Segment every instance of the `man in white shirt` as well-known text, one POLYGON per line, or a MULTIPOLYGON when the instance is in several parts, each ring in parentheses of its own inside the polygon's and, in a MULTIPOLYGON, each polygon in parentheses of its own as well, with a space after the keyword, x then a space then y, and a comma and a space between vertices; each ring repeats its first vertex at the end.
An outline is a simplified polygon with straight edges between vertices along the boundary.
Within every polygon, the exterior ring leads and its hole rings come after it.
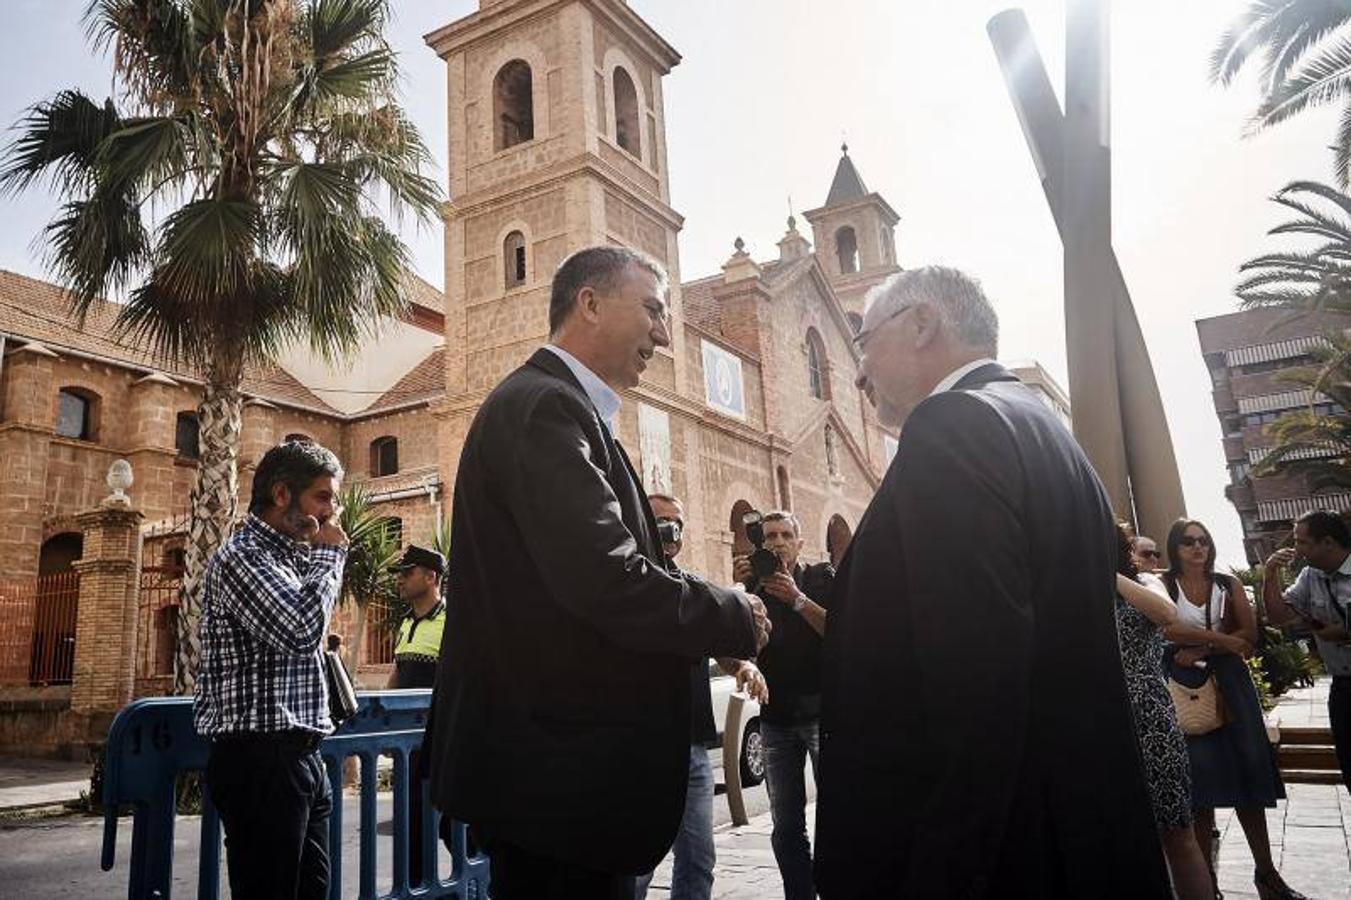
POLYGON ((1294 529, 1294 547, 1276 551, 1268 560, 1264 571, 1263 598, 1269 618, 1276 624, 1288 623, 1297 617, 1305 621, 1313 633, 1326 670, 1332 677, 1329 699, 1329 718, 1344 783, 1351 791, 1351 532, 1342 516, 1327 510, 1314 510, 1299 516, 1294 529), (1291 587, 1282 592, 1280 575, 1298 555, 1308 562, 1291 587))

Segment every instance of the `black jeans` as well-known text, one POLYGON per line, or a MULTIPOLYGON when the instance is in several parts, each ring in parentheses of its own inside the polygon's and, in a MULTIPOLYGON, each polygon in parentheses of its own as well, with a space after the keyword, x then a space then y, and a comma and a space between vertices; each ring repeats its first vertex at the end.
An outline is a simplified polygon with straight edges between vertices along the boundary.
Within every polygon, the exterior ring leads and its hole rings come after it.
POLYGON ((1336 752, 1344 783, 1347 789, 1351 792, 1351 676, 1335 676, 1332 680, 1329 696, 1329 717, 1336 752))
POLYGON ((637 877, 620 875, 583 868, 509 844, 478 836, 490 858, 491 900, 634 900, 637 877))
POLYGON ((242 900, 327 900, 330 879, 329 820, 333 804, 328 776, 314 740, 292 733, 219 738, 213 742, 206 769, 207 787, 223 824, 231 894, 242 900))

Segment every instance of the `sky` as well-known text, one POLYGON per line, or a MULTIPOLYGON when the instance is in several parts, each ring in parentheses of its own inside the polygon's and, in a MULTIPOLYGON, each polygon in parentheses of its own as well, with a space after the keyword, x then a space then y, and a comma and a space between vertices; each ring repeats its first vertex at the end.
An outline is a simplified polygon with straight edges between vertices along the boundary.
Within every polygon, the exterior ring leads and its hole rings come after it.
MULTIPOLYGON (((844 140, 865 183, 898 210, 897 249, 901 266, 949 263, 980 277, 1001 318, 1001 358, 1038 360, 1065 385, 1061 246, 984 27, 1008 3, 975 0, 628 0, 684 57, 664 83, 672 204, 686 219, 680 238, 680 270, 685 280, 717 272, 740 236, 757 259, 775 258, 791 203, 797 212, 822 205, 844 140)), ((1251 78, 1225 89, 1208 81, 1208 56, 1225 26, 1246 4, 1241 0, 1132 0, 1114 4, 1112 42, 1113 239, 1157 374, 1183 481, 1189 514, 1206 522, 1216 536, 1221 564, 1244 565, 1238 517, 1222 493, 1227 477, 1207 373, 1199 352, 1194 320, 1236 310, 1232 292, 1240 263, 1278 245, 1265 232, 1283 219, 1269 196, 1294 179, 1330 180, 1335 111, 1321 111, 1253 136, 1244 136, 1258 94, 1251 78)), ((79 21, 87 0, 4 0, 0 5, 0 126, 9 127, 33 103, 63 88, 78 87, 102 99, 112 88, 110 60, 92 54, 79 21)), ((477 0, 394 0, 390 41, 400 53, 405 103, 437 159, 439 178, 446 179, 447 128, 445 68, 421 36, 477 9, 477 0)), ((0 268, 45 278, 39 234, 56 209, 55 197, 36 191, 0 201, 0 268)), ((1057 90, 1063 90, 1064 0, 1028 0, 1023 4, 1057 90)), ((419 274, 438 287, 445 283, 440 231, 409 226, 405 230, 419 274)))

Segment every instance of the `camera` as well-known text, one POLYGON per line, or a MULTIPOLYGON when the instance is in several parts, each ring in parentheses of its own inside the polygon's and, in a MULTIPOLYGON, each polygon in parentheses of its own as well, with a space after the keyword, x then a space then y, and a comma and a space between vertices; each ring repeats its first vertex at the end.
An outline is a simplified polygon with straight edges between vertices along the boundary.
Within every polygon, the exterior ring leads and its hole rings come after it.
POLYGON ((749 556, 749 561, 756 583, 780 570, 780 561, 777 555, 764 547, 763 515, 759 511, 753 510, 744 515, 742 520, 747 537, 755 548, 749 556))
POLYGON ((681 524, 678 520, 663 518, 657 520, 657 530, 660 542, 664 544, 674 544, 680 542, 682 534, 682 529, 681 524))

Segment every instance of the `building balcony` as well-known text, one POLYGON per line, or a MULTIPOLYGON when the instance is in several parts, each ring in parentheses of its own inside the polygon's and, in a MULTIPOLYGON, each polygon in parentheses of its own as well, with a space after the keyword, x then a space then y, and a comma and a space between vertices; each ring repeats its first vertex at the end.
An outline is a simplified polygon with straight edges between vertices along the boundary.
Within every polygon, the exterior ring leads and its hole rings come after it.
POLYGON ((1256 502, 1251 485, 1247 484, 1228 484, 1224 490, 1225 497, 1239 510, 1256 508, 1256 502))
POLYGON ((1214 404, 1217 414, 1221 416, 1238 413, 1238 407, 1230 384, 1226 382, 1214 387, 1212 394, 1214 404))
POLYGON ((1225 437, 1223 440, 1223 445, 1226 461, 1232 462, 1245 461, 1249 458, 1245 442, 1242 436, 1235 437, 1225 437))

